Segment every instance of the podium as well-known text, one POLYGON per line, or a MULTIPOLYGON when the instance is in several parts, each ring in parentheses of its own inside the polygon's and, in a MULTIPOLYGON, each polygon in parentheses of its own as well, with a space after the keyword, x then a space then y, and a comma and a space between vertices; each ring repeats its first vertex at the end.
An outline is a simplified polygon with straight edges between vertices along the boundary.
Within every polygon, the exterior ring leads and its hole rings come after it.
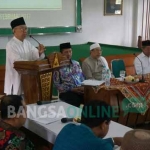
POLYGON ((30 104, 35 103, 38 101, 48 101, 52 100, 52 90, 53 80, 52 82, 53 76, 53 71, 59 69, 59 68, 69 64, 69 60, 67 60, 67 58, 60 53, 53 53, 46 57, 48 58, 46 59, 34 61, 18 61, 14 62, 14 67, 21 76, 21 80, 22 88, 24 93, 24 97, 26 102, 26 104, 30 104))

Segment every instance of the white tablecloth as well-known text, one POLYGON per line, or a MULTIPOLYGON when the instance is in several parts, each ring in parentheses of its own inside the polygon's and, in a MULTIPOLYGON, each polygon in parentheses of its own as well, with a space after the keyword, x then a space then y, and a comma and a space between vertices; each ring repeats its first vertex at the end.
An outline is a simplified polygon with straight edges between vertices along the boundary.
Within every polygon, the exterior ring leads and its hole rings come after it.
MULTIPOLYGON (((61 121, 60 119, 52 123, 46 124, 40 123, 34 120, 35 119, 42 115, 46 114, 51 114, 51 117, 56 115, 56 114, 60 114, 59 118, 60 117, 62 113, 62 118, 64 114, 64 112, 67 117, 71 118, 74 116, 79 116, 81 112, 81 109, 78 108, 70 105, 64 102, 59 101, 59 102, 47 104, 45 105, 40 105, 40 106, 36 104, 27 105, 27 111, 28 117, 24 127, 36 134, 43 138, 51 143, 54 143, 57 136, 60 131, 67 123, 61 123, 61 121), (50 113, 50 110, 54 112, 52 113, 50 113)), ((105 138, 110 137, 123 137, 126 132, 132 130, 132 129, 122 125, 115 122, 111 121, 110 128, 108 133, 105 138)))

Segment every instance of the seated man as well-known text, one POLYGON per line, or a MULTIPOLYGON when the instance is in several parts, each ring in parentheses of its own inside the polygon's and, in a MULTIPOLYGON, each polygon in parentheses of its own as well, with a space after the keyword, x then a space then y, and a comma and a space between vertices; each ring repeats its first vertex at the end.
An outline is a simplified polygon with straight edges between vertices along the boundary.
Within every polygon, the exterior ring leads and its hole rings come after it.
POLYGON ((21 96, 13 95, 7 95, 9 96, 4 96, 1 101, 0 108, 1 112, 0 131, 0 149, 3 150, 7 149, 14 150, 33 150, 35 149, 33 143, 28 139, 26 137, 22 132, 18 130, 25 122, 26 120, 26 106, 24 101, 21 96))
POLYGON ((84 77, 81 68, 79 64, 80 63, 76 61, 71 59, 72 55, 72 51, 70 43, 62 43, 64 44, 60 44, 60 52, 67 57, 70 61, 70 65, 68 66, 63 67, 58 70, 60 71, 55 71, 53 75, 53 77, 54 83, 59 92, 59 97, 61 100, 66 102, 70 104, 78 107, 81 103, 83 103, 84 98, 83 95, 83 87, 81 87, 81 83, 84 79, 84 77))
POLYGON ((102 80, 102 70, 104 66, 107 69, 109 69, 108 64, 105 58, 101 56, 102 52, 100 45, 97 43, 93 44, 90 47, 90 57, 86 58, 83 62, 82 65, 82 69, 84 74, 86 78, 87 79, 91 79, 102 80))
POLYGON ((142 53, 137 56, 134 61, 135 71, 136 69, 136 74, 145 74, 150 73, 150 40, 145 40, 147 41, 142 41, 142 53))
POLYGON ((150 148, 150 132, 149 130, 145 130, 139 129, 140 130, 134 129, 136 130, 132 130, 128 132, 124 135, 123 140, 121 145, 121 149, 119 150, 149 150, 150 148))
POLYGON ((104 102, 100 101, 92 101, 84 105, 82 112, 81 120, 81 124, 75 124, 71 123, 66 125, 60 132, 58 135, 54 144, 54 149, 52 150, 113 150, 114 144, 117 145, 121 145, 122 138, 116 137, 114 138, 102 139, 107 133, 109 129, 109 126, 112 115, 112 108, 104 102))

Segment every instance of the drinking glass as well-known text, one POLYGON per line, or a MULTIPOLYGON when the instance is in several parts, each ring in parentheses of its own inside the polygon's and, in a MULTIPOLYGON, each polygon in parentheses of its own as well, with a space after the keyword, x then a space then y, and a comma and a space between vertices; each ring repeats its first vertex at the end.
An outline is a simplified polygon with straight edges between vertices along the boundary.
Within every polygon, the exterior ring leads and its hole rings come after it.
POLYGON ((123 80, 125 76, 125 71, 123 70, 121 70, 120 72, 120 76, 123 80))

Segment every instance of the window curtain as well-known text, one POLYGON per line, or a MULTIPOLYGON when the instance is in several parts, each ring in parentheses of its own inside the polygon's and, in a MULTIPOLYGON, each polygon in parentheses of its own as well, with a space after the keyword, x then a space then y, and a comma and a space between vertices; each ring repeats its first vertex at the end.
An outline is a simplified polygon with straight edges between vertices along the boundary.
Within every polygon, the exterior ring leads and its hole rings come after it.
POLYGON ((143 38, 141 39, 148 40, 150 39, 150 0, 143 0, 143 6, 142 21, 142 34, 141 34, 143 38))
POLYGON ((142 17, 142 23, 141 36, 138 36, 138 47, 141 48, 142 46, 142 40, 150 40, 150 0, 143 0, 143 4, 142 17))

